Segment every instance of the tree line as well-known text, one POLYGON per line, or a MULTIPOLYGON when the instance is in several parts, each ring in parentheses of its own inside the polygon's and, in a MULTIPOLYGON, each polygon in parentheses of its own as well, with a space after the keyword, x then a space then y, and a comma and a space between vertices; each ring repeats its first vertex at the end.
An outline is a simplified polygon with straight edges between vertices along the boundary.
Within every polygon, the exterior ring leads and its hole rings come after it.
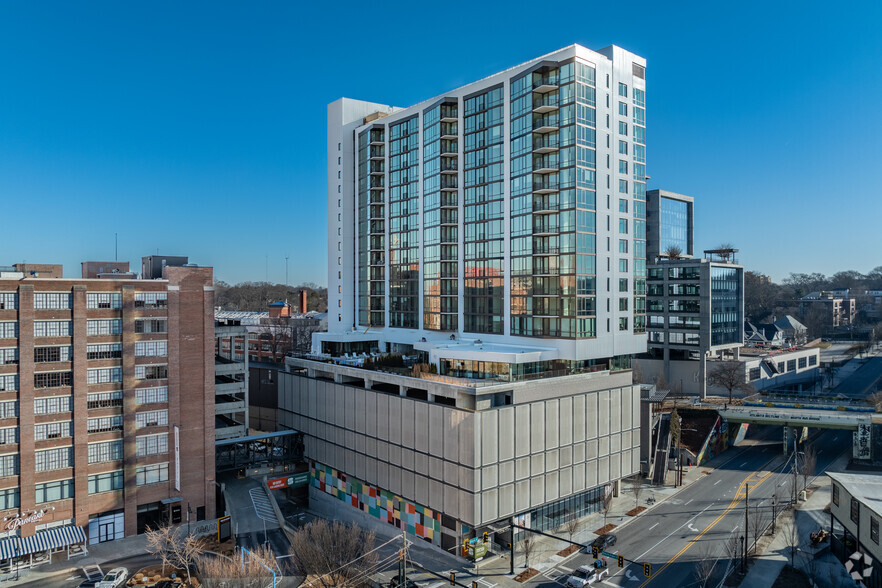
POLYGON ((214 304, 224 310, 254 311, 259 312, 266 311, 270 303, 280 300, 287 300, 292 306, 293 312, 300 312, 300 291, 305 290, 307 294, 307 311, 327 312, 327 288, 309 282, 296 286, 289 286, 267 282, 242 282, 232 285, 217 279, 214 283, 216 300, 214 304))

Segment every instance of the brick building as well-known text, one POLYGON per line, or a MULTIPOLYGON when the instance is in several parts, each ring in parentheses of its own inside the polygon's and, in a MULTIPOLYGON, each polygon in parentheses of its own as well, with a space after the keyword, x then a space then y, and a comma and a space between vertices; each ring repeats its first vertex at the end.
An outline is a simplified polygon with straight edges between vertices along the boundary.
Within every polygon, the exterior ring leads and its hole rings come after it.
POLYGON ((0 516, 7 517, 1 527, 0 560, 14 548, 19 556, 29 546, 42 543, 28 538, 44 532, 81 540, 85 531, 89 544, 133 535, 162 519, 177 522, 215 517, 214 450, 214 332, 212 267, 164 267, 162 280, 139 280, 122 273, 120 279, 50 279, 5 273, 0 284, 0 516), (7 519, 29 522, 19 525, 6 523, 7 519))

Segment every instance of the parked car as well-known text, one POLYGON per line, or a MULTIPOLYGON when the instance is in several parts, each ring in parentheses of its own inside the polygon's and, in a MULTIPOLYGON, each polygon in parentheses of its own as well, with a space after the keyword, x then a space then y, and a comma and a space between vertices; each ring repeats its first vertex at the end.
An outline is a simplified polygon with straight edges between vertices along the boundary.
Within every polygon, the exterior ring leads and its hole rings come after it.
POLYGON ((116 588, 124 585, 128 577, 128 570, 124 567, 120 567, 110 570, 96 586, 96 588, 116 588))
POLYGON ((615 546, 617 538, 615 534, 605 534, 597 537, 595 539, 591 544, 592 547, 596 547, 601 550, 604 550, 608 547, 615 546))
POLYGON ((569 588, 581 588, 601 581, 608 574, 608 570, 604 569, 597 569, 592 566, 586 565, 579 567, 567 580, 565 585, 569 588))

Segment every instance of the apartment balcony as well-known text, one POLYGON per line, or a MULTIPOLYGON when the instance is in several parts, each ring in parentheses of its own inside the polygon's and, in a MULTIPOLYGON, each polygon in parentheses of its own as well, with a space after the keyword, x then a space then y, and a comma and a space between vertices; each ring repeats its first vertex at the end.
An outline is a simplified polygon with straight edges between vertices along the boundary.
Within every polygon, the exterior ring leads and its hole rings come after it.
POLYGON ((385 161, 370 161, 370 175, 384 175, 385 171, 385 161))
POLYGON ((458 146, 457 141, 453 140, 441 140, 440 145, 440 156, 444 157, 455 156, 458 154, 458 146))
POLYGON ((554 199, 550 198, 533 199, 533 214, 551 214, 559 212, 560 208, 559 203, 555 197, 554 199))
POLYGON ((247 407, 245 400, 234 396, 216 396, 215 401, 215 415, 224 414, 232 414, 244 412, 247 407))
POLYGON ((458 160, 450 158, 441 159, 441 174, 456 174, 458 171, 458 160))
POLYGON ((440 189, 443 191, 457 191, 458 187, 457 176, 445 175, 441 177, 441 184, 440 189))
POLYGON ((533 138, 533 153, 538 154, 545 154, 559 151, 560 145, 559 135, 542 135, 533 138))
POLYGON ((537 134, 545 134, 559 131, 559 119, 556 117, 548 117, 550 118, 543 117, 542 119, 536 120, 534 122, 533 132, 537 134))
POLYGON ((385 266, 385 254, 380 254, 372 253, 370 260, 370 266, 385 266))
POLYGON ((559 88, 559 76, 542 76, 540 77, 534 77, 533 84, 533 92, 542 94, 558 90, 559 88))
POLYGON ((534 96, 533 101, 533 113, 545 113, 559 110, 559 94, 555 92, 547 92, 549 93, 534 96))
POLYGON ((372 190, 377 189, 381 190, 385 189, 384 180, 384 176, 371 176, 369 184, 369 188, 372 190))
MULTIPOLYGON (((560 229, 559 224, 555 223, 536 223, 533 228, 533 236, 551 236, 556 235, 560 233, 560 229)), ((546 217, 538 217, 541 218, 548 218, 546 217)))
POLYGON ((247 394, 246 382, 236 380, 228 376, 215 376, 215 392, 216 396, 230 395, 243 394, 247 394))
POLYGON ((383 160, 385 159, 385 150, 383 145, 371 145, 369 148, 369 157, 372 161, 383 160))
POLYGON ((447 225, 458 225, 457 214, 457 209, 446 209, 441 212, 440 219, 440 223, 442 226, 447 225))
POLYGON ((440 200, 440 206, 442 209, 447 208, 458 208, 458 198, 457 194, 453 193, 442 193, 440 200))
MULTIPOLYGON (((557 276, 561 274, 559 268, 543 267, 538 268, 534 267, 532 274, 534 276, 540 277, 547 276, 557 276)), ((534 308, 534 314, 539 315, 534 308)), ((556 314, 553 316, 557 316, 556 314)))
POLYGON ((559 159, 555 154, 553 157, 545 156, 534 157, 533 162, 533 172, 541 174, 559 172, 559 159))
POLYGON ((533 194, 543 194, 559 192, 559 181, 556 179, 553 180, 549 179, 539 179, 534 177, 533 186, 533 194))
POLYGON ((440 138, 443 140, 454 140, 458 138, 458 125, 456 121, 452 122, 442 122, 440 126, 440 138))
POLYGON ((533 253, 534 256, 557 256, 560 250, 559 247, 536 247, 534 244, 533 253))
POLYGON ((371 221, 369 225, 369 235, 385 235, 385 223, 380 221, 371 221))
POLYGON ((371 145, 384 145, 384 138, 382 130, 377 129, 375 130, 371 130, 369 137, 371 145))
POLYGON ((457 104, 442 104, 440 110, 440 121, 443 123, 456 122, 458 121, 457 110, 457 104))

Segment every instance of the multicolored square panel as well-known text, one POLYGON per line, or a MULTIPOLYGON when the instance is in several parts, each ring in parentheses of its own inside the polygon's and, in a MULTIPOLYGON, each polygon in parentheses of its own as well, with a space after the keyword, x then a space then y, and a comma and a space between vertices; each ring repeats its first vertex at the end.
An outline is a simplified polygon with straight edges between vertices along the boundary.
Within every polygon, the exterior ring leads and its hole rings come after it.
POLYGON ((311 484, 316 488, 342 501, 400 529, 406 529, 407 533, 415 535, 440 547, 441 535, 441 513, 416 504, 317 462, 311 462, 311 484))

